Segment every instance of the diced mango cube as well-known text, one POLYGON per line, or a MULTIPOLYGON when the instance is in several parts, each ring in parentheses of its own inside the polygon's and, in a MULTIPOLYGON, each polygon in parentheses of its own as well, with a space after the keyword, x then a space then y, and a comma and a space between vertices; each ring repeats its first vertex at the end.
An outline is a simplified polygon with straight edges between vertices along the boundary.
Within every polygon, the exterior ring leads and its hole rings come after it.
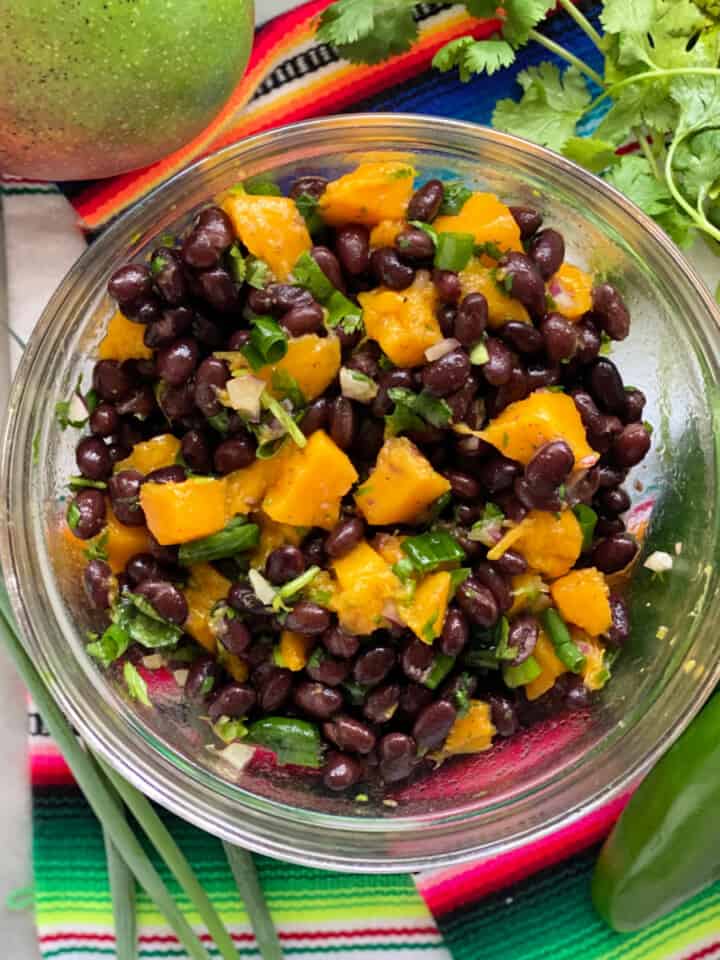
POLYGON ((120 362, 131 359, 152 359, 152 349, 146 346, 144 342, 144 335, 146 328, 143 324, 133 322, 126 317, 118 309, 109 321, 107 331, 98 348, 98 358, 102 360, 116 360, 120 362))
POLYGON ((210 615, 216 603, 226 598, 231 585, 230 581, 217 572, 210 564, 196 564, 190 568, 189 582, 183 591, 188 604, 189 612, 184 629, 209 652, 214 653, 217 646, 215 637, 210 627, 210 615))
POLYGON ((228 517, 240 514, 246 515, 259 509, 265 495, 272 484, 278 478, 289 453, 289 445, 287 442, 276 455, 269 459, 257 459, 249 466, 232 472, 226 476, 226 504, 228 517))
POLYGON ((148 474, 157 469, 174 465, 181 447, 180 441, 171 434, 161 434, 149 440, 135 444, 130 455, 123 460, 116 463, 114 467, 115 472, 132 469, 144 474, 148 474))
POLYGON ((473 234, 477 244, 490 243, 496 244, 502 251, 512 250, 523 251, 519 228, 509 208, 493 194, 476 192, 468 199, 458 214, 439 216, 433 223, 434 228, 438 233, 449 232, 473 234))
POLYGON ((419 582, 409 603, 400 605, 399 610, 401 618, 420 640, 430 645, 442 633, 450 597, 451 575, 446 571, 439 571, 426 576, 419 582))
POLYGON ((491 710, 488 703, 478 700, 471 700, 468 712, 463 716, 459 716, 454 723, 442 749, 442 755, 472 754, 488 750, 492 745, 492 739, 496 731, 491 718, 491 710))
POLYGON ((113 573, 119 573, 123 571, 129 559, 137 554, 147 552, 151 543, 147 529, 143 526, 130 526, 120 523, 108 503, 106 515, 107 524, 105 530, 100 536, 104 537, 107 532, 105 547, 108 557, 108 562, 113 573))
POLYGON ((285 629, 281 635, 279 647, 280 658, 284 667, 293 672, 298 672, 306 666, 309 654, 315 643, 314 638, 290 631, 285 629))
POLYGON ((414 170, 409 163, 400 161, 371 162, 361 164, 353 171, 329 183, 319 202, 320 212, 326 222, 332 226, 357 223, 372 227, 384 220, 403 220, 414 186, 414 170))
POLYGON ((370 234, 370 248, 375 249, 388 246, 393 247, 398 235, 407 227, 407 222, 403 220, 383 220, 373 228, 370 234))
POLYGON ((221 205, 231 219, 235 233, 251 253, 267 263, 277 280, 286 281, 300 256, 311 249, 312 242, 304 220, 293 200, 289 198, 276 196, 255 195, 239 192, 227 196, 221 205))
POLYGON ((449 481, 434 470, 429 462, 407 437, 394 437, 386 440, 378 455, 376 463, 362 487, 358 489, 355 499, 358 508, 370 524, 377 525, 411 522, 436 499, 451 488, 449 481))
POLYGON ((273 373, 286 373, 295 380, 306 401, 310 402, 322 394, 337 376, 341 363, 341 348, 339 338, 334 335, 320 337, 315 334, 309 334, 289 339, 287 353, 279 362, 271 366, 262 368, 253 374, 268 383, 270 391, 275 395, 282 394, 282 390, 273 389, 273 373))
POLYGON ((480 259, 473 257, 465 269, 459 273, 463 298, 470 293, 480 293, 484 295, 488 304, 488 326, 494 329, 502 326, 511 321, 527 323, 531 323, 529 313, 520 301, 510 296, 495 280, 491 269, 484 265, 480 259))
POLYGON ((534 510, 513 530, 520 530, 520 535, 514 539, 514 549, 521 553, 531 569, 552 579, 561 577, 571 569, 580 555, 583 539, 582 530, 572 510, 565 510, 558 514, 534 510))
POLYGON ((551 594, 554 602, 563 618, 583 630, 592 637, 605 633, 612 626, 612 615, 609 600, 609 588, 602 573, 593 567, 572 571, 554 582, 551 586, 551 594))
POLYGON ((558 678, 567 672, 567 668, 558 657, 551 642, 545 633, 541 629, 533 655, 540 667, 542 672, 536 679, 525 685, 525 691, 528 701, 537 699, 552 688, 558 678))
POLYGON ((402 547, 404 537, 381 533, 375 537, 372 545, 388 564, 393 565, 405 557, 402 547))
POLYGON ((330 438, 323 430, 312 434, 304 448, 294 448, 284 463, 279 476, 267 493, 263 502, 263 511, 276 522, 299 526, 319 526, 329 530, 339 519, 341 499, 359 478, 349 458, 330 438))
POLYGON ((547 288, 554 301, 554 311, 559 313, 571 320, 576 320, 592 309, 592 294, 593 282, 592 277, 578 267, 568 263, 563 263, 556 273, 552 276, 548 282, 547 288))
POLYGON ((436 309, 438 301, 436 288, 426 271, 418 271, 414 282, 407 290, 393 291, 383 287, 359 295, 358 299, 363 309, 363 317, 367 335, 378 342, 382 349, 396 366, 407 367, 417 366, 426 362, 425 350, 443 338, 436 315, 436 309))
POLYGON ((306 528, 277 523, 261 512, 253 518, 260 528, 260 540, 252 555, 251 560, 254 567, 262 568, 271 552, 278 547, 287 544, 298 546, 306 532, 306 528))
POLYGON ((145 514, 148 527, 159 543, 163 545, 177 544, 204 537, 220 531, 225 527, 227 519, 226 508, 227 479, 212 479, 196 477, 177 483, 164 484, 147 482, 141 486, 140 502, 145 514))
POLYGON ((599 456, 588 444, 584 427, 578 410, 572 398, 565 394, 540 389, 535 391, 525 399, 511 404, 489 423, 487 428, 478 432, 477 436, 496 447, 505 457, 527 465, 541 446, 552 440, 565 440, 574 452, 576 468, 590 467, 596 462, 599 456))
POLYGON ((388 604, 393 602, 402 589, 400 582, 384 559, 364 540, 343 557, 334 560, 332 567, 339 586, 331 601, 331 608, 336 611, 341 625, 350 632, 361 635, 372 633, 385 623, 385 614, 388 604))

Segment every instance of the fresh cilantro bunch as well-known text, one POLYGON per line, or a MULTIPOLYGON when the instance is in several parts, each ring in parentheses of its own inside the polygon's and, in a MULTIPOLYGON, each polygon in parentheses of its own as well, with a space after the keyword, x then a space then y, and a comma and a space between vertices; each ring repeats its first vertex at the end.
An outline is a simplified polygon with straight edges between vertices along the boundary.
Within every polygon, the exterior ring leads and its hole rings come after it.
MULTIPOLYGON (((464 0, 469 13, 477 18, 497 18, 498 34, 484 41, 466 35, 449 43, 437 53, 433 64, 442 71, 457 69, 463 82, 482 72, 490 74, 513 63, 519 48, 532 41, 541 45, 569 64, 562 70, 548 61, 522 71, 518 76, 522 97, 498 101, 493 114, 493 125, 557 151, 605 178, 656 220, 679 245, 688 246, 699 232, 711 241, 720 241, 720 0, 605 0, 601 16, 604 36, 598 32, 571 0, 557 1, 604 55, 602 74, 536 29, 555 5, 547 0, 506 0, 500 8, 495 0, 464 0), (592 138, 578 136, 578 124, 595 106, 609 99, 611 106, 592 138), (619 157, 616 149, 627 142, 638 142, 640 151, 619 157)), ((336 46, 342 55, 355 62, 375 63, 410 48, 417 37, 413 0, 337 0, 321 16, 318 38, 336 46)))

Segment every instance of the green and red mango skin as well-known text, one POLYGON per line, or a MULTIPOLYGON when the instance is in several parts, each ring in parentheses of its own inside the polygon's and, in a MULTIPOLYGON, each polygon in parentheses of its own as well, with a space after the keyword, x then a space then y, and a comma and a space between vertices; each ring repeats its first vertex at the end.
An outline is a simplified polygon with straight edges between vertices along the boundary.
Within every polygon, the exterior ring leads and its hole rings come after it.
POLYGON ((0 0, 0 171, 32 178, 55 179, 83 179, 109 176, 150 164, 189 142, 211 122, 225 104, 245 70, 252 45, 254 17, 253 0, 0 0))

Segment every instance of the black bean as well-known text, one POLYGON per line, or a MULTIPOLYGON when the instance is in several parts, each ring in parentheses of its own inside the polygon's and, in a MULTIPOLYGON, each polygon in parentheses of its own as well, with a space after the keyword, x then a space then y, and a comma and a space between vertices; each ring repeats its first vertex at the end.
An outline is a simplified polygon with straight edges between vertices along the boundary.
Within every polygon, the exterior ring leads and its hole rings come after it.
POLYGON ((225 333, 218 323, 211 320, 205 315, 196 311, 193 320, 191 328, 191 333, 200 344, 211 349, 218 349, 225 343, 225 333))
POLYGON ((374 251, 371 257, 371 268, 378 282, 392 290, 399 291, 407 289, 413 282, 415 278, 415 270, 401 261, 395 249, 391 247, 383 247, 374 251))
POLYGON ((621 470, 615 467, 605 464, 600 464, 597 468, 598 480, 598 484, 601 489, 618 486, 623 483, 627 475, 627 471, 621 470))
POLYGON ((498 279, 508 284, 510 295, 521 302, 534 316, 543 316, 546 310, 545 287, 543 277, 537 266, 529 256, 515 251, 511 251, 503 255, 498 264, 498 279))
POLYGON ((146 264, 130 263, 115 269, 108 282, 108 292, 121 306, 130 303, 150 294, 152 290, 152 276, 146 264))
POLYGON ((327 179, 316 175, 307 175, 296 179, 292 185, 289 196, 295 200, 305 194, 315 199, 319 199, 325 191, 328 183, 327 179))
POLYGON ((342 753, 331 751, 327 757, 323 771, 323 784, 330 790, 339 792, 347 789, 357 783, 363 776, 363 765, 352 757, 342 753))
POLYGON ((75 456, 78 469, 83 476, 94 481, 102 481, 108 477, 112 469, 112 462, 106 445, 102 440, 96 437, 85 437, 78 443, 75 456))
POLYGON ((609 518, 600 516, 597 521, 595 529, 595 537, 598 538, 612 537, 616 534, 621 534, 625 532, 625 522, 619 517, 609 518))
POLYGON ((462 287, 460 279, 457 273, 452 271, 434 269, 432 276, 433 280, 439 299, 445 304, 456 304, 460 299, 462 292, 462 287))
POLYGON ((366 226, 360 225, 349 225, 338 229, 336 236, 336 248, 338 257, 345 272, 353 277, 357 276, 366 272, 369 266, 370 259, 369 246, 369 232, 366 226))
POLYGON ((225 361, 214 357, 207 357, 199 366, 195 375, 194 401, 197 406, 206 417, 214 416, 221 411, 222 407, 217 398, 217 389, 223 389, 230 378, 230 371, 225 361))
POLYGON ((208 302, 213 309, 223 313, 228 313, 239 308, 239 295, 238 290, 230 274, 222 266, 215 266, 209 269, 199 272, 196 276, 201 292, 202 297, 208 302))
POLYGON ((379 743, 380 773, 386 783, 395 782, 406 778, 410 774, 417 759, 417 746, 413 738, 403 733, 396 732, 385 735, 379 743))
POLYGON ((509 342, 515 349, 521 353, 532 354, 541 350, 543 346, 543 336, 537 328, 530 324, 517 321, 512 321, 505 324, 499 331, 500 336, 509 342))
POLYGON ((614 441, 611 451, 611 455, 615 464, 625 469, 632 467, 641 462, 649 450, 651 445, 650 434, 642 423, 631 423, 623 429, 614 441))
POLYGON ((286 626, 288 630, 310 636, 322 634, 330 627, 331 620, 329 612, 321 606, 310 601, 299 601, 287 615, 286 626))
POLYGON ((560 380, 560 368, 557 366, 547 366, 535 363, 529 363, 527 369, 526 373, 529 389, 531 392, 538 389, 559 384, 560 380))
POLYGON ((614 573, 627 567, 637 554, 638 548, 636 541, 631 535, 619 533, 597 542, 593 548, 591 556, 593 565, 606 574, 614 573))
POLYGON ((323 326, 324 314, 322 307, 317 302, 313 301, 305 304, 296 305, 282 315, 281 323, 292 337, 297 337, 316 332, 323 326))
POLYGON ((311 716, 326 720, 339 712, 343 705, 342 695, 336 690, 317 682, 302 681, 294 691, 293 697, 295 705, 311 716))
POLYGON ((421 682, 432 665, 435 654, 432 646, 414 638, 406 646, 401 657, 401 663, 403 671, 410 680, 421 682))
POLYGON ((353 353, 344 364, 348 368, 359 372, 372 379, 377 378, 380 372, 378 350, 374 349, 375 341, 368 341, 365 345, 353 353))
POLYGON ((245 717, 255 704, 256 700, 256 692, 248 685, 232 682, 222 687, 213 695, 208 708, 208 714, 212 722, 217 722, 221 717, 240 718, 245 717))
POLYGON ((190 665, 184 687, 186 696, 193 701, 206 700, 216 685, 220 674, 220 669, 216 660, 206 655, 201 655, 190 665))
POLYGON ((600 358, 590 367, 589 380, 590 391, 596 403, 606 412, 621 417, 625 411, 626 397, 622 379, 614 363, 606 358, 600 358))
POLYGON ((313 655, 307 665, 306 670, 307 674, 314 680, 330 687, 336 687, 346 679, 351 671, 352 665, 349 660, 329 657, 320 649, 320 657, 313 655))
POLYGON ((217 473, 224 475, 251 465, 256 460, 254 442, 248 434, 243 433, 235 435, 221 442, 215 450, 213 457, 214 467, 217 473))
POLYGON ((473 578, 480 584, 487 588, 493 596, 500 611, 504 613, 512 606, 513 599, 511 591, 503 575, 492 562, 485 561, 475 565, 473 572, 473 578))
POLYGON ((395 664, 396 657, 393 648, 380 646, 371 649, 360 655, 355 663, 353 673, 355 680, 362 685, 371 686, 378 684, 384 679, 395 664))
POLYGON ((436 313, 443 337, 449 338, 454 336, 454 326, 457 310, 455 306, 450 304, 442 304, 438 309, 436 313))
POLYGON ((581 677, 567 676, 565 680, 564 705, 570 710, 579 711, 588 709, 592 703, 592 694, 584 684, 581 677))
POLYGON ((541 227, 543 218, 541 214, 533 208, 528 206, 510 206, 510 210, 520 230, 521 238, 524 240, 532 236, 541 227))
POLYGON ((217 263, 220 257, 230 246, 234 239, 232 224, 228 216, 219 207, 209 207, 200 213, 191 232, 183 244, 181 255, 183 261, 192 267, 201 269, 211 267, 217 263))
POLYGON ((467 473, 457 470, 449 470, 444 473, 451 486, 451 491, 454 496, 460 499, 472 502, 476 500, 480 495, 480 484, 474 477, 467 473))
POLYGON ((557 490, 550 488, 532 488, 524 478, 517 478, 513 485, 513 492, 520 502, 529 510, 544 510, 552 512, 556 512, 562 509, 562 501, 557 490))
POLYGON ((187 601, 182 592, 169 581, 159 580, 146 580, 136 586, 135 592, 146 598, 151 604, 160 616, 172 623, 182 625, 188 617, 189 610, 187 601))
POLYGON ((525 472, 525 480, 533 490, 547 490, 555 488, 563 482, 573 469, 575 460, 573 452, 568 443, 562 439, 546 443, 537 450, 527 465, 525 472))
POLYGON ((117 402, 116 407, 118 414, 125 416, 134 416, 143 420, 147 419, 156 409, 156 403, 154 391, 149 384, 142 384, 133 388, 129 395, 124 399, 117 402))
POLYGON ((274 303, 272 293, 267 289, 261 289, 253 288, 248 292, 247 305, 250 311, 257 315, 263 315, 271 313, 274 307, 274 303))
POLYGON ((101 360, 95 366, 93 372, 93 387, 102 399, 113 403, 126 397, 130 392, 133 386, 133 382, 126 369, 115 360, 101 360))
POLYGON ((399 704, 401 689, 398 684, 389 684, 378 688, 368 695, 363 708, 363 712, 366 718, 377 724, 382 724, 387 722, 394 716, 399 704))
POLYGON ((89 427, 94 435, 102 437, 107 437, 113 434, 117 431, 119 424, 119 416, 114 406, 108 403, 101 403, 95 409, 91 415, 89 421, 89 427))
POLYGON ((333 441, 340 449, 345 450, 349 449, 353 442, 356 426, 356 419, 353 404, 346 397, 340 396, 330 402, 328 415, 330 435, 333 441))
POLYGON ((327 559, 324 547, 325 534, 315 533, 309 535, 305 540, 302 547, 307 565, 311 566, 316 565, 321 566, 325 565, 327 559))
POLYGON ((528 659, 534 651, 539 637, 540 626, 537 618, 529 614, 522 614, 514 619, 510 625, 508 637, 508 646, 518 651, 513 661, 513 665, 519 665, 528 659))
POLYGON ((91 607, 97 610, 104 610, 109 608, 111 603, 111 592, 113 584, 113 573, 108 563, 98 559, 93 559, 87 565, 83 573, 83 583, 85 594, 91 607))
POLYGON ((276 667, 269 666, 259 690, 259 707, 265 713, 271 713, 280 708, 286 701, 291 692, 293 681, 292 673, 288 670, 276 667))
POLYGON ((517 463, 506 458, 499 454, 495 454, 482 461, 477 467, 477 477, 485 488, 492 495, 511 488, 515 479, 521 472, 521 467, 517 463))
POLYGON ((123 306, 123 310, 128 317, 139 324, 147 325, 156 321, 160 318, 163 306, 159 299, 153 296, 146 296, 123 306))
POLYGON ((530 381, 521 363, 517 362, 512 365, 510 376, 506 383, 499 387, 496 394, 494 404, 494 411, 490 411, 491 403, 487 412, 495 415, 512 403, 525 399, 530 392, 530 381))
POLYGON ((499 617, 499 611, 497 603, 491 591, 472 576, 458 588, 456 596, 459 606, 472 623, 483 628, 491 627, 496 623, 499 617))
POLYGON ((528 510, 517 498, 514 494, 508 491, 504 491, 494 495, 493 498, 508 519, 515 523, 519 523, 524 519, 527 514, 528 510))
POLYGON ((466 616, 455 606, 448 608, 439 642, 441 652, 449 656, 458 656, 466 645, 469 638, 469 629, 466 616))
POLYGON ((607 643, 611 646, 617 648, 622 646, 627 640, 630 634, 630 620, 628 607, 624 599, 616 594, 611 594, 609 600, 612 617, 612 624, 609 630, 605 636, 607 643))
POLYGON ((494 561, 494 564, 501 573, 507 576, 517 576, 527 571, 527 563, 524 557, 520 554, 513 550, 507 550, 501 557, 494 561))
POLYGON ((337 257, 334 252, 325 246, 316 246, 311 249, 311 255, 323 272, 333 286, 337 289, 345 292, 345 283, 342 273, 341 267, 337 257))
POLYGON ((145 476, 145 482, 162 484, 175 483, 183 483, 188 478, 185 469, 180 465, 171 465, 173 466, 162 467, 152 471, 145 476))
POLYGON ((444 742, 456 718, 457 712, 454 706, 448 700, 439 700, 423 709, 415 721, 412 732, 417 745, 420 750, 430 750, 439 748, 444 742))
POLYGON ((123 470, 113 475, 108 482, 108 488, 113 510, 120 523, 130 526, 142 526, 145 522, 144 514, 139 502, 140 488, 145 479, 143 474, 135 470, 123 470))
POLYGON ((218 630, 218 638, 222 646, 230 653, 236 656, 243 655, 252 642, 252 635, 247 625, 229 612, 221 619, 218 630))
POLYGON ((422 381, 425 388, 429 392, 438 397, 446 397, 460 389, 464 384, 471 371, 470 361, 464 350, 456 349, 436 360, 425 365, 422 370, 422 381))
POLYGON ((162 265, 154 277, 154 281, 164 300, 171 306, 177 306, 185 300, 188 294, 187 284, 179 258, 175 252, 165 247, 161 247, 153 255, 153 261, 162 265))
POLYGON ((158 403, 165 416, 170 420, 181 420, 192 415, 195 409, 195 385, 190 381, 177 387, 172 387, 162 383, 158 393, 158 403))
POLYGON ((596 327, 590 319, 586 317, 575 324, 575 328, 577 341, 575 353, 575 357, 579 363, 585 365, 591 363, 598 355, 601 345, 601 339, 596 327))
POLYGON ((349 658, 354 656, 358 651, 360 644, 359 638, 356 636, 347 632, 339 626, 333 626, 322 635, 321 640, 328 651, 335 656, 341 658, 349 658))
POLYGON ((297 547, 289 544, 285 544, 271 551, 267 558, 265 569, 266 575, 272 584, 281 585, 299 576, 304 572, 306 565, 302 551, 297 547))
POLYGON ((189 430, 181 439, 181 456, 191 471, 198 473, 210 473, 212 466, 210 447, 204 434, 199 430, 189 430))
POLYGON ((170 566, 176 564, 178 560, 179 547, 175 546, 160 545, 153 535, 148 530, 148 544, 147 549, 150 554, 162 564, 170 566))
POLYGON ((346 750, 364 755, 368 753, 375 747, 376 737, 371 728, 361 721, 347 715, 339 714, 323 725, 323 733, 329 740, 342 750, 346 750))
POLYGON ((494 725, 499 736, 505 738, 510 737, 519 729, 519 722, 516 709, 512 703, 506 698, 496 694, 490 694, 487 699, 491 709, 491 718, 494 725))
POLYGON ((558 313, 551 313, 542 320, 540 329, 544 340, 545 348, 548 358, 554 364, 572 358, 577 350, 578 342, 578 337, 575 325, 558 313))
POLYGON ((300 306, 306 305, 314 302, 314 299, 310 291, 303 287, 298 285, 283 283, 273 283, 268 286, 267 291, 272 298, 272 309, 275 314, 282 316, 294 308, 300 306))
POLYGON ((454 336, 464 346, 468 347, 478 342, 485 331, 488 319, 488 305, 485 296, 481 293, 470 293, 463 298, 458 307, 457 313, 454 324, 454 336))
POLYGON ((431 224, 437 216, 444 201, 444 188, 442 182, 437 179, 431 179, 415 191, 410 199, 407 210, 407 221, 419 221, 431 224))
POLYGON ((508 382, 512 374, 513 364, 513 355, 506 345, 500 340, 494 337, 488 337, 485 343, 488 354, 488 361, 480 367, 483 376, 487 382, 493 386, 500 386, 508 382))
POLYGON ((623 418, 624 422, 629 423, 637 422, 641 420, 646 402, 646 398, 644 393, 638 389, 634 388, 626 390, 626 404, 623 418))
POLYGON ((401 231, 397 236, 395 242, 395 248, 401 261, 409 263, 410 265, 422 263, 433 259, 435 252, 435 245, 431 237, 425 231, 418 228, 408 227, 401 231))
POLYGON ((529 245, 528 254, 536 265, 543 279, 547 280, 556 273, 564 260, 565 252, 565 246, 564 239, 559 232, 551 228, 546 228, 535 235, 529 245))
POLYGON ((329 402, 326 397, 322 396, 311 403, 307 409, 300 424, 301 429, 306 436, 310 436, 313 433, 326 427, 328 422, 328 414, 329 402))
POLYGON ((158 580, 163 578, 164 571, 160 562, 149 553, 142 553, 133 555, 127 563, 125 568, 125 572, 131 585, 135 586, 146 580, 158 580))
POLYGON ((330 532, 325 543, 325 550, 331 558, 336 559, 346 554, 359 544, 363 538, 365 530, 365 525, 360 517, 351 517, 340 521, 330 532))
POLYGON ((602 513, 611 516, 619 515, 626 512, 631 507, 631 500, 629 495, 623 488, 617 487, 602 490, 596 499, 602 513))
POLYGON ((434 696, 433 691, 422 685, 414 683, 410 683, 402 689, 400 700, 400 710, 409 717, 414 717, 427 705, 432 702, 434 696))
POLYGON ((611 339, 618 341, 624 340, 628 335, 630 327, 630 315, 627 307, 620 293, 610 283, 604 283, 594 287, 592 292, 593 306, 593 312, 602 329, 606 332, 611 339))
POLYGON ((198 361, 199 352, 197 342, 191 338, 180 338, 169 345, 159 350, 156 355, 156 369, 159 377, 172 386, 178 386, 184 383, 192 376, 198 361))

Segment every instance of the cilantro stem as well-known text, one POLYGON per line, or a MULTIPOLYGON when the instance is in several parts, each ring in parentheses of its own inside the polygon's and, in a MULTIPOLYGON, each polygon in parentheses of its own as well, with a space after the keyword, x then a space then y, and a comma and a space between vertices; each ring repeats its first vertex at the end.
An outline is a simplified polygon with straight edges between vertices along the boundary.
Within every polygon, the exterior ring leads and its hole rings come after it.
POLYGON ((528 37, 574 66, 592 80, 599 86, 604 87, 604 82, 602 76, 589 66, 582 60, 573 54, 564 47, 550 39, 541 33, 533 29, 529 31, 528 37))
POLYGON ((720 242, 720 230, 708 221, 704 213, 692 207, 682 195, 674 180, 672 166, 676 149, 685 138, 685 136, 677 137, 672 141, 667 153, 665 163, 665 176, 669 190, 676 202, 696 224, 698 229, 706 233, 714 239, 720 242))
POLYGON ((663 178, 657 163, 655 156, 652 152, 647 136, 645 134, 636 131, 636 136, 641 148, 656 179, 660 182, 662 182, 663 178))
POLYGON ((613 96, 618 90, 637 82, 671 76, 700 75, 720 77, 720 68, 706 67, 697 67, 695 68, 670 68, 647 71, 633 75, 606 87, 603 92, 597 96, 583 112, 587 114, 607 98, 613 96))
POLYGON ((603 52, 603 39, 583 14, 572 0, 558 0, 558 5, 562 7, 599 50, 603 52))

